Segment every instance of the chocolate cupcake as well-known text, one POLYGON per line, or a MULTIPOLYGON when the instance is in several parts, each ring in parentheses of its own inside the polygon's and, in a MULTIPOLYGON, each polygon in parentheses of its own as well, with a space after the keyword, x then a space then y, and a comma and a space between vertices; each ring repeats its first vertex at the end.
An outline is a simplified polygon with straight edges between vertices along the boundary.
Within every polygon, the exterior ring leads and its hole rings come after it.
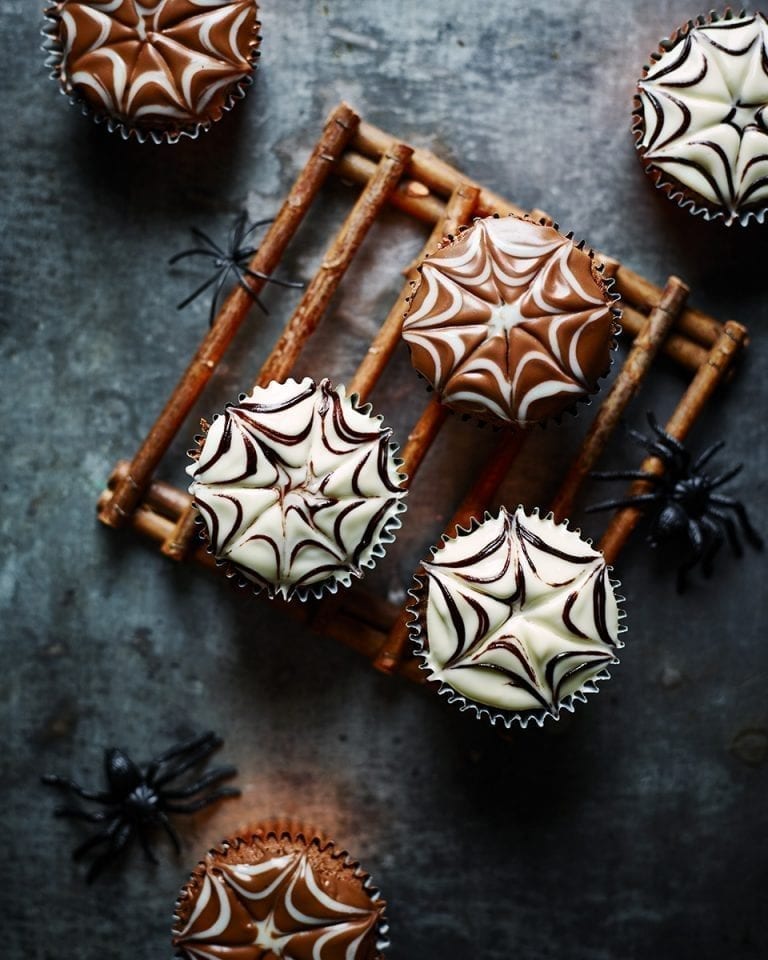
POLYGON ((176 905, 172 938, 177 957, 193 960, 253 960, 270 957, 286 960, 380 960, 388 944, 384 902, 360 865, 332 843, 294 825, 263 825, 221 844, 204 856, 183 888, 176 905))
POLYGON ((174 142, 182 136, 196 136, 200 130, 206 130, 241 98, 252 79, 260 41, 257 0, 145 0, 141 4, 136 0, 60 0, 46 11, 46 45, 53 78, 59 81, 62 91, 99 122, 106 121, 110 130, 119 130, 124 138, 174 142))
POLYGON ((763 13, 734 15, 729 9, 721 17, 714 13, 687 23, 662 43, 639 79, 634 114, 636 145, 644 168, 658 187, 685 209, 709 219, 722 219, 727 224, 745 224, 753 217, 763 223, 768 202, 768 21, 763 13))
POLYGON ((307 378, 257 388, 213 420, 187 471, 193 479, 190 491, 200 512, 212 552, 230 574, 267 591, 270 597, 303 598, 346 586, 384 555, 384 545, 392 541, 405 507, 404 475, 399 473, 390 431, 368 406, 358 407, 354 398, 347 398, 343 386, 334 389, 326 378, 318 384, 307 378))
POLYGON ((409 346, 413 365, 435 390, 441 401, 455 411, 498 423, 524 425, 557 417, 598 390, 598 380, 609 371, 617 331, 615 302, 590 252, 552 227, 512 216, 482 218, 443 245, 420 265, 420 277, 404 321, 403 337, 409 346))
POLYGON ((601 554, 565 525, 518 508, 513 514, 502 508, 495 518, 489 515, 435 549, 413 591, 411 634, 424 670, 449 701, 504 725, 536 723, 541 726, 547 717, 555 718, 597 690, 598 682, 609 677, 606 666, 617 663, 616 651, 622 646, 617 587, 601 554))

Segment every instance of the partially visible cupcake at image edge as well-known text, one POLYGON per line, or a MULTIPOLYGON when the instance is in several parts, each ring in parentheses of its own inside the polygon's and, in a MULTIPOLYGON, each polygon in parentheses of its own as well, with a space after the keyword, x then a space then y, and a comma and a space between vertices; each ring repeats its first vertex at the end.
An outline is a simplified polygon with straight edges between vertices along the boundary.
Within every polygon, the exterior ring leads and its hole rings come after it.
POLYGON ((688 22, 661 43, 640 77, 635 103, 633 129, 641 162, 656 186, 681 207, 708 220, 722 220, 726 225, 746 224, 753 218, 762 224, 768 207, 768 21, 763 13, 735 14, 729 9, 719 16, 716 12, 688 22))
POLYGON ((367 872, 348 853, 315 833, 296 824, 275 821, 246 830, 209 851, 183 887, 176 905, 172 934, 175 955, 186 960, 256 960, 261 957, 278 957, 284 960, 381 960, 388 945, 385 905, 367 872))
POLYGON ((424 566, 411 593, 411 638, 428 680, 438 685, 438 692, 460 708, 508 727, 555 719, 598 689, 598 683, 609 678, 608 667, 617 663, 623 629, 618 588, 602 555, 566 524, 519 507, 512 513, 504 508, 440 543, 424 566))
POLYGON ((553 227, 517 216, 481 218, 445 242, 419 266, 420 276, 405 316, 402 335, 410 350, 413 366, 435 391, 441 402, 456 412, 496 424, 524 426, 557 418, 597 392, 600 380, 608 373, 619 327, 615 295, 590 251, 553 227))
POLYGON ((210 550, 231 577, 273 597, 302 600, 335 591, 374 566, 400 526, 406 490, 390 431, 367 405, 362 407, 340 387, 306 378, 258 387, 216 416, 191 454, 194 460, 186 470, 192 478, 190 492, 199 511, 210 550))
POLYGON ((44 30, 51 74, 72 103, 80 105, 84 113, 126 138, 174 143, 184 136, 193 137, 206 130, 243 97, 254 76, 260 41, 257 0, 143 0, 105 0, 96 3, 60 0, 47 9, 44 30))

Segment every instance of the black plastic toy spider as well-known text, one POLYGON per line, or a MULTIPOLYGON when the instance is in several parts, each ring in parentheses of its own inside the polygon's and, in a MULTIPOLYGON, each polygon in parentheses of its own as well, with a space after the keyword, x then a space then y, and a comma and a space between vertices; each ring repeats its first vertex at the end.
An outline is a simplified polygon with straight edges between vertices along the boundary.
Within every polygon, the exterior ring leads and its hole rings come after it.
POLYGON ((211 260, 215 268, 215 273, 177 306, 180 311, 216 283, 210 310, 210 324, 213 325, 217 312, 219 297, 231 273, 241 287, 249 294, 264 314, 268 314, 268 310, 245 279, 248 277, 290 288, 300 288, 304 285, 300 282, 282 280, 251 269, 248 264, 259 248, 245 244, 249 237, 255 230, 272 222, 271 218, 259 220, 247 227, 247 214, 244 210, 236 217, 225 247, 220 246, 207 234, 197 228, 191 230, 194 237, 201 245, 178 253, 168 261, 171 266, 183 259, 194 256, 202 256, 211 260))
POLYGON ((680 593, 685 589, 688 572, 700 562, 704 576, 711 576, 715 556, 727 538, 734 555, 741 556, 743 551, 738 532, 739 526, 746 541, 756 549, 762 549, 763 541, 750 522, 744 505, 740 501, 714 492, 742 471, 741 464, 712 477, 702 469, 725 444, 722 440, 706 448, 693 462, 690 452, 676 439, 662 429, 650 411, 646 417, 655 436, 648 437, 634 430, 627 431, 633 439, 664 464, 665 470, 660 476, 639 470, 596 472, 591 475, 599 480, 643 480, 651 486, 650 491, 593 504, 587 508, 588 512, 635 506, 647 512, 653 509, 647 540, 656 549, 662 542, 676 540, 687 545, 688 556, 678 569, 677 588, 680 593))
POLYGON ((167 818, 169 813, 194 813, 224 797, 240 796, 240 791, 233 787, 221 787, 210 793, 198 796, 205 789, 238 773, 232 765, 209 770, 193 783, 171 789, 170 784, 184 773, 206 760, 223 742, 215 733, 209 732, 175 746, 140 768, 121 750, 114 748, 105 750, 105 770, 108 787, 106 791, 87 791, 73 780, 55 775, 43 776, 43 783, 61 788, 80 797, 103 805, 105 810, 89 811, 76 807, 58 807, 54 815, 103 825, 102 829, 86 839, 73 853, 73 859, 78 860, 95 847, 106 845, 106 849, 94 859, 87 873, 87 882, 92 882, 105 866, 127 848, 135 834, 138 838, 148 860, 158 863, 148 838, 151 831, 159 826, 164 829, 178 853, 180 849, 179 837, 167 818))

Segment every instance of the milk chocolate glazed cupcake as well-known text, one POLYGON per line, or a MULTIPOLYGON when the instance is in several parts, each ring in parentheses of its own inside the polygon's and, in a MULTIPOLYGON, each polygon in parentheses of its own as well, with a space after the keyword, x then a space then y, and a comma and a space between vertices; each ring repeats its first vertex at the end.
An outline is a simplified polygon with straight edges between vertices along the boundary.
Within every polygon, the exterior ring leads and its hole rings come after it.
POLYGON ((327 379, 317 383, 309 378, 257 388, 213 420, 188 471, 193 480, 190 490, 203 521, 211 550, 230 575, 274 597, 306 599, 347 585, 384 555, 385 545, 393 541, 405 504, 404 475, 400 474, 390 431, 368 406, 358 407, 354 398, 347 397, 343 386, 334 389, 327 379))
POLYGON ((388 944, 385 905, 367 873, 345 851, 300 826, 275 824, 264 824, 231 839, 210 851, 195 869, 177 901, 172 934, 176 956, 189 960, 361 960, 380 960, 388 944))
POLYGON ((403 337, 410 349, 413 366, 436 391, 441 401, 455 411, 497 423, 524 425, 557 417, 598 390, 598 380, 609 371, 617 330, 616 296, 611 294, 591 253, 550 226, 512 216, 482 218, 443 245, 420 265, 420 277, 404 320, 403 337))
POLYGON ((762 223, 768 206, 768 21, 763 13, 734 15, 729 9, 721 16, 715 13, 689 21, 669 38, 662 41, 638 83, 633 126, 638 151, 645 170, 660 189, 683 208, 706 219, 721 219, 726 225, 746 224, 753 218, 762 223))
POLYGON ((512 514, 503 507, 497 516, 487 515, 435 549, 413 591, 411 634, 424 671, 451 703, 509 727, 514 723, 542 725, 548 716, 557 719, 563 710, 572 711, 576 701, 584 701, 608 675, 607 666, 618 663, 617 650, 622 647, 618 588, 601 554, 566 525, 519 508, 512 514))
POLYGON ((206 130, 239 100, 252 80, 260 42, 257 0, 124 0, 59 0, 46 11, 45 35, 52 77, 59 81, 62 91, 98 122, 105 121, 110 131, 119 131, 124 138, 135 136, 139 141, 176 142, 181 136, 197 136, 200 130, 206 130))

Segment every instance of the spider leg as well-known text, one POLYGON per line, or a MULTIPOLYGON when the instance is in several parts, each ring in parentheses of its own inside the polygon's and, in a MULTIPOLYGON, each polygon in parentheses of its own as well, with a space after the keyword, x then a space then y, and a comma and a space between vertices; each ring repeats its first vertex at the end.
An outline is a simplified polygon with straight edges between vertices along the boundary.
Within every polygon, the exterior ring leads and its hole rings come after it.
POLYGON ((687 584, 687 573, 701 560, 705 545, 704 536, 700 525, 698 521, 692 518, 688 520, 687 531, 688 536, 692 549, 691 554, 686 562, 681 565, 678 570, 677 581, 677 589, 678 593, 682 593, 685 589, 687 584))
POLYGON ((244 209, 237 216, 234 221, 230 236, 230 250, 235 251, 239 249, 243 240, 246 227, 247 217, 247 213, 244 209))
POLYGON ((741 472, 743 468, 743 464, 739 464, 727 472, 716 477, 710 481, 711 489, 714 489, 724 484, 741 472))
POLYGON ((740 542, 738 538, 736 527, 732 517, 728 514, 720 510, 710 507, 709 512, 712 516, 716 518, 722 528, 725 529, 733 554, 738 557, 743 556, 743 550, 740 542))
POLYGON ((304 288, 304 283, 300 281, 291 281, 285 280, 250 269, 249 267, 238 264, 240 270, 245 274, 254 278, 262 280, 287 288, 300 289, 304 288))
POLYGON ((720 440, 704 450, 697 458, 694 462, 691 469, 692 473, 696 473, 718 452, 725 446, 725 440, 720 440))
POLYGON ((155 787, 161 786, 185 772, 207 757, 223 743, 222 738, 210 731, 202 735, 188 740, 167 751, 156 758, 149 764, 145 776, 146 782, 155 787), (165 765, 169 765, 167 769, 160 771, 165 765))
POLYGON ((90 791, 83 788, 73 780, 55 775, 45 775, 41 779, 44 784, 57 787, 71 791, 81 798, 107 804, 114 802, 111 794, 99 791, 90 791))
POLYGON ((209 316, 209 325, 213 327, 218 311, 218 303, 221 293, 230 273, 233 268, 229 263, 222 271, 217 285, 213 294, 209 316))
POLYGON ((198 793, 205 788, 230 777, 236 776, 237 772, 236 768, 232 766, 228 766, 214 769, 210 771, 194 783, 184 787, 173 790, 167 790, 163 792, 164 798, 173 800, 189 798, 198 793))
POLYGON ((177 854, 181 852, 181 845, 178 835, 165 814, 162 812, 158 812, 157 819, 171 840, 177 854))
POLYGON ((654 414, 650 410, 647 414, 648 423, 662 445, 678 455, 682 459, 684 467, 687 468, 690 461, 690 453, 686 448, 679 440, 668 433, 660 426, 654 414))
POLYGON ((663 476, 640 470, 621 470, 617 471, 593 471, 589 474, 591 478, 601 480, 642 480, 654 483, 662 482, 663 476))
POLYGON ((102 823, 108 820, 114 815, 107 811, 96 811, 94 812, 82 810, 78 808, 59 807, 54 810, 54 815, 58 818, 68 818, 80 820, 90 823, 102 823))
POLYGON ((168 803, 164 806, 168 812, 189 814, 194 813, 225 797, 231 797, 240 796, 240 790, 232 787, 223 787, 206 796, 188 803, 168 803))
POLYGON ((182 310, 208 289, 210 286, 218 280, 220 276, 219 272, 217 272, 202 284, 191 294, 178 304, 176 308, 178 310, 182 310))
POLYGON ((589 513, 633 506, 639 506, 657 501, 660 497, 659 492, 653 492, 604 501, 590 505, 586 508, 585 512, 589 513))
POLYGON ((744 534, 746 538, 755 549, 762 550, 764 543, 762 537, 752 525, 750 521, 745 507, 740 502, 736 501, 729 497, 714 494, 710 496, 710 502, 719 506, 728 508, 733 510, 736 514, 744 534))
POLYGON ((247 293, 256 304, 265 316, 269 316, 269 310, 260 298, 258 294, 252 289, 245 279, 243 268, 236 264, 234 268, 239 286, 247 293))
POLYGON ((244 233, 241 242, 244 242, 249 236, 252 233, 257 229, 261 227, 274 222, 274 217, 260 219, 252 223, 244 233))
POLYGON ((114 834, 110 839, 109 848, 93 861, 86 876, 86 883, 92 883, 98 875, 109 862, 112 859, 121 853, 125 849, 133 835, 133 825, 129 822, 122 822, 114 834))
POLYGON ((702 558, 702 571, 705 577, 710 577, 713 569, 713 562, 716 555, 724 543, 724 537, 723 532, 716 522, 706 516, 701 518, 700 524, 708 534, 706 546, 702 558))
POLYGON ((226 253, 220 248, 218 244, 211 239, 211 237, 197 227, 192 227, 191 231, 194 237, 199 241, 206 245, 219 256, 224 259, 228 259, 226 253))
POLYGON ((168 260, 168 265, 173 265, 179 261, 189 256, 200 255, 213 259, 214 257, 213 253, 209 250, 202 248, 191 248, 175 255, 168 260))
POLYGON ((141 828, 137 832, 140 844, 144 853, 145 858, 153 864, 157 864, 158 860, 147 837, 141 828))
POLYGON ((72 858, 75 862, 81 860, 91 849, 104 843, 112 840, 121 822, 119 819, 115 819, 109 827, 89 837, 77 847, 75 849, 72 854, 72 858))

